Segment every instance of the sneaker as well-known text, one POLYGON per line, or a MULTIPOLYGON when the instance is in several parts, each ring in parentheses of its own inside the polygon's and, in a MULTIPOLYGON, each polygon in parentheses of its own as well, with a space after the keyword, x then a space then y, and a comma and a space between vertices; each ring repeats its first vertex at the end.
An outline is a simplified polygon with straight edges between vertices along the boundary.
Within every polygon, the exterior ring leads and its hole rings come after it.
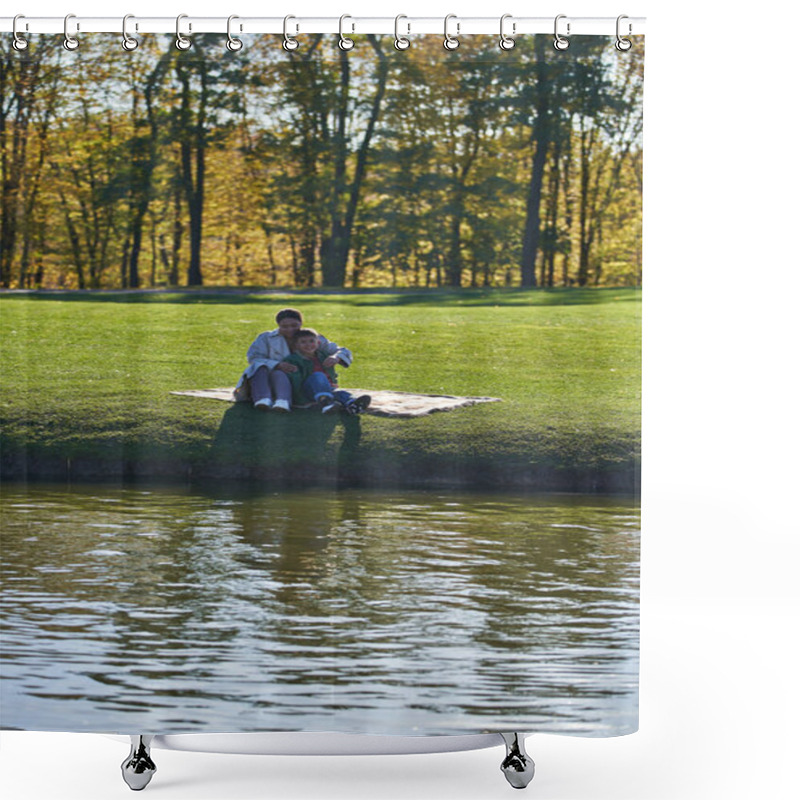
POLYGON ((274 402, 272 406, 273 410, 281 412, 286 413, 290 412, 290 408, 289 404, 287 400, 279 399, 274 402))
POLYGON ((361 395, 350 402, 346 407, 346 411, 350 414, 355 415, 360 414, 369 407, 371 400, 371 396, 367 395, 361 395))
POLYGON ((328 414, 339 410, 343 407, 338 401, 332 399, 324 401, 323 406, 321 412, 323 414, 328 414))
POLYGON ((273 403, 272 399, 268 398, 262 398, 254 403, 254 408, 260 411, 268 411, 273 407, 273 403))

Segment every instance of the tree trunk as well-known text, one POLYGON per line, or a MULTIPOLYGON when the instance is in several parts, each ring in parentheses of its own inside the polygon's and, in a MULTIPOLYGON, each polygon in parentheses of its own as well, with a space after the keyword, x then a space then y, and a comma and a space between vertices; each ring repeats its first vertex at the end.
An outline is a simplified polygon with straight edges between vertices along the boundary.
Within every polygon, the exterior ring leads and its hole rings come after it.
POLYGON ((11 285, 12 270, 23 201, 22 180, 26 165, 30 118, 30 112, 34 102, 39 61, 18 58, 16 52, 9 51, 0 64, 0 165, 2 177, 2 187, 0 191, 0 286, 7 287, 11 285), (9 117, 13 134, 9 137, 7 129, 9 117))
MULTIPOLYGON (((136 169, 136 178, 137 184, 131 224, 131 235, 132 239, 129 269, 129 285, 133 288, 140 287, 139 262, 142 249, 144 223, 149 207, 153 191, 152 182, 158 158, 158 123, 155 108, 155 95, 168 61, 167 57, 162 56, 157 65, 149 75, 145 84, 143 94, 146 106, 146 122, 148 129, 146 134, 141 141, 137 143, 140 149, 135 153, 133 161, 136 169)), ((137 93, 134 86, 132 116, 137 124, 137 93)), ((151 284, 154 279, 154 274, 151 278, 151 284)))
POLYGON ((75 267, 78 280, 78 285, 80 289, 86 288, 80 242, 78 234, 72 219, 67 211, 67 201, 62 189, 59 189, 59 196, 62 206, 65 210, 65 220, 73 258, 73 262, 75 267))
POLYGON ((322 268, 323 285, 340 287, 344 286, 347 264, 351 247, 353 229, 361 190, 366 173, 367 157, 385 92, 388 72, 388 60, 380 47, 377 37, 371 34, 368 38, 378 58, 377 84, 365 133, 356 155, 356 164, 353 178, 351 182, 343 219, 339 210, 342 198, 346 190, 346 148, 345 127, 349 95, 349 64, 346 51, 341 51, 340 60, 342 75, 342 87, 336 137, 336 168, 331 206, 331 234, 322 244, 320 252, 322 268))
POLYGON ((343 238, 344 228, 343 214, 340 208, 346 187, 347 148, 346 127, 348 113, 350 84, 350 65, 347 51, 339 49, 340 85, 336 118, 336 127, 333 140, 334 179, 329 199, 330 234, 321 241, 320 256, 322 272, 322 282, 324 286, 344 286, 345 266, 341 262, 341 257, 344 246, 343 238))
POLYGON ((455 190, 457 195, 454 201, 455 208, 450 221, 450 249, 446 267, 447 285, 457 288, 461 286, 462 279, 463 265, 461 242, 461 228, 464 211, 464 204, 460 186, 455 190))
MULTIPOLYGON (((570 124, 564 163, 564 185, 565 225, 567 241, 571 244, 572 238, 573 216, 573 197, 571 187, 571 178, 572 146, 571 126, 570 124)), ((562 286, 569 286, 569 273, 570 247, 568 246, 562 257, 562 286)))
POLYGON ((592 244, 592 230, 590 220, 590 165, 589 158, 592 147, 592 137, 585 127, 585 121, 581 121, 581 166, 580 189, 579 222, 579 232, 580 244, 577 283, 581 288, 587 285, 589 271, 589 255, 592 244))
POLYGON ((198 108, 195 121, 191 123, 190 96, 190 72, 179 60, 177 64, 178 75, 182 85, 181 112, 181 178, 186 198, 189 217, 189 231, 190 257, 187 278, 187 286, 198 286, 203 284, 201 264, 205 174, 206 169, 205 160, 206 141, 205 118, 208 95, 207 67, 202 57, 193 61, 192 66, 199 74, 201 85, 198 108))
POLYGON ((540 134, 537 139, 526 205, 526 218, 524 232, 521 271, 521 283, 523 287, 533 287, 537 285, 535 272, 536 258, 539 246, 540 232, 540 209, 543 178, 547 146, 545 138, 540 134))
POLYGON ((543 180, 547 154, 551 139, 551 126, 549 100, 548 72, 546 68, 544 37, 538 36, 533 38, 536 61, 535 71, 538 89, 536 104, 536 119, 533 130, 533 138, 535 146, 531 175, 526 203, 526 218, 524 231, 521 267, 521 284, 525 287, 536 287, 536 261, 540 238, 540 210, 543 180))
POLYGON ((172 243, 168 274, 168 284, 171 286, 179 286, 179 268, 180 254, 183 236, 183 226, 181 220, 182 213, 181 202, 181 194, 180 187, 176 184, 173 195, 173 205, 174 215, 172 229, 172 243))

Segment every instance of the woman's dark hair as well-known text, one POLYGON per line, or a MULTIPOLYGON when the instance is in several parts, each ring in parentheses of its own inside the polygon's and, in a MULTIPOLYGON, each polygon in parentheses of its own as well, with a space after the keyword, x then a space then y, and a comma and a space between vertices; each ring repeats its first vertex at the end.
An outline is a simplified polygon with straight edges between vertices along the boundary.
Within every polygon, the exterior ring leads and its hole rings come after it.
POLYGON ((275 320, 278 325, 284 318, 292 318, 298 320, 302 324, 303 319, 301 312, 295 309, 291 308, 284 308, 277 313, 275 320))

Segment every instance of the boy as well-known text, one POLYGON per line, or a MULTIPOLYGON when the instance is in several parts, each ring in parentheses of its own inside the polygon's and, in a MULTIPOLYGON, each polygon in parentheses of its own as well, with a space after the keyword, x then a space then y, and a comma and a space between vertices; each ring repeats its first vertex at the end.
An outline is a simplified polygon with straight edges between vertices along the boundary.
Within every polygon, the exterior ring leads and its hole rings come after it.
POLYGON ((293 401, 295 405, 305 405, 312 401, 321 405, 323 415, 343 408, 349 414, 361 414, 369 405, 372 399, 368 394, 355 398, 348 392, 339 388, 334 367, 340 361, 336 355, 327 355, 320 347, 319 337, 316 331, 310 328, 301 328, 294 333, 292 340, 293 353, 283 361, 297 367, 296 371, 288 373, 292 388, 293 401))

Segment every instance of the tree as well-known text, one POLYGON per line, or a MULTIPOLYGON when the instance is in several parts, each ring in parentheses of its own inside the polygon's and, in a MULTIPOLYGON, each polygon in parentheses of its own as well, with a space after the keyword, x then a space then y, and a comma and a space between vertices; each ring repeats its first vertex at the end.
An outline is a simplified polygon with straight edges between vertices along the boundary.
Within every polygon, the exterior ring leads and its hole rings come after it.
POLYGON ((23 245, 20 261, 19 284, 26 285, 31 255, 31 247, 50 131, 58 98, 60 76, 56 65, 58 48, 51 40, 30 45, 26 53, 20 54, 10 46, 9 40, 4 38, 0 44, 0 286, 9 287, 12 283, 13 265, 19 250, 18 243, 22 233, 23 245))
POLYGON ((604 215, 619 188, 621 171, 631 152, 640 140, 642 123, 641 98, 643 59, 641 52, 631 51, 613 62, 616 81, 600 80, 591 65, 597 61, 597 54, 579 60, 581 82, 574 109, 579 121, 580 162, 579 241, 579 253, 578 286, 586 286, 589 281, 592 248, 602 233, 604 215))
POLYGON ((346 270, 351 246, 353 227, 366 170, 369 151, 385 92, 388 69, 388 61, 376 36, 370 33, 367 38, 377 58, 371 82, 375 83, 375 91, 370 103, 363 134, 360 143, 356 149, 352 176, 348 182, 347 172, 349 156, 347 124, 350 117, 359 110, 360 101, 358 91, 351 98, 351 84, 349 51, 340 50, 340 83, 335 111, 336 127, 331 143, 331 147, 334 163, 334 178, 329 192, 330 224, 330 234, 322 240, 320 250, 323 286, 344 286, 346 270))
POLYGON ((499 52, 495 37, 465 39, 452 56, 424 43, 398 55, 379 37, 362 37, 353 51, 338 50, 335 37, 311 36, 291 55, 258 36, 237 54, 227 53, 221 36, 195 35, 191 51, 177 52, 169 37, 148 37, 136 53, 124 57, 103 38, 87 37, 78 52, 68 54, 46 37, 23 55, 0 43, 0 156, 2 161, 0 283, 4 285, 121 286, 236 283, 353 286, 605 285, 638 281, 640 272, 641 144, 641 53, 618 54, 597 37, 574 37, 568 53, 555 52, 547 36, 520 38, 512 52, 499 52))
POLYGON ((129 212, 125 251, 130 247, 127 270, 123 269, 122 283, 132 288, 140 287, 139 263, 142 250, 144 225, 154 189, 153 184, 154 173, 158 162, 162 113, 158 109, 158 102, 165 76, 170 64, 171 56, 167 53, 160 56, 152 68, 141 70, 141 64, 150 65, 153 61, 131 60, 128 70, 131 102, 130 114, 133 130, 128 143, 129 157, 122 174, 128 193, 129 212), (141 112, 142 100, 145 108, 141 112))

